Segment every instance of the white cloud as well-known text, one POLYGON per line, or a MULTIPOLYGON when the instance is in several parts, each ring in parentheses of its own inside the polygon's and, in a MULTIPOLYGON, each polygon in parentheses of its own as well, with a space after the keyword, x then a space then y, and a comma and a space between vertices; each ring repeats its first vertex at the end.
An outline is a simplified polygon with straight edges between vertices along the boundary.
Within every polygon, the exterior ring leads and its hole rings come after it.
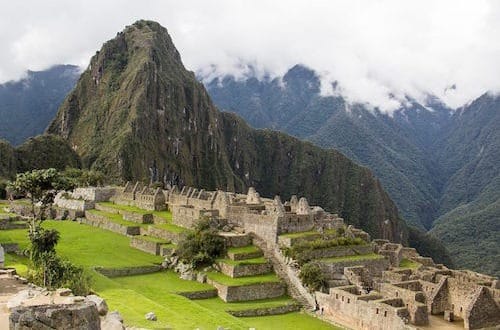
POLYGON ((352 102, 364 102, 391 111, 400 104, 388 95, 400 97, 406 94, 422 100, 426 94, 434 94, 454 108, 470 101, 486 91, 500 92, 500 2, 493 0, 460 1, 456 0, 377 0, 253 1, 235 0, 205 1, 201 0, 165 1, 117 1, 76 0, 69 3, 64 0, 4 2, 0 16, 0 42, 3 50, 0 54, 0 82, 20 78, 26 69, 39 70, 61 62, 86 66, 91 55, 125 26, 140 18, 156 20, 168 29, 188 68, 194 71, 240 75, 244 74, 247 62, 254 65, 260 73, 267 72, 274 76, 280 76, 294 64, 302 63, 320 72, 325 86, 336 79, 343 94, 352 102), (448 89, 454 83, 457 89, 448 89))

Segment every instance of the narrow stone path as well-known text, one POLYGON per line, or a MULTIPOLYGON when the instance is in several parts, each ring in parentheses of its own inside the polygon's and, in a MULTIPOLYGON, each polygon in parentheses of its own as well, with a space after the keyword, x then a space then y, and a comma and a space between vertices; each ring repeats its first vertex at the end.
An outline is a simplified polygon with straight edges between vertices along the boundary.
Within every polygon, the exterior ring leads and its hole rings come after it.
POLYGON ((302 287, 301 289, 296 283, 297 279, 292 279, 287 269, 289 266, 282 262, 276 255, 277 251, 270 247, 268 245, 265 241, 255 235, 252 235, 254 245, 258 246, 263 252, 266 259, 270 260, 273 266, 274 270, 280 279, 286 283, 290 296, 296 300, 306 309, 312 310, 315 306, 314 302, 314 298, 310 294, 306 294, 302 291, 306 290, 302 287))
POLYGON ((7 303, 12 296, 23 290, 27 288, 27 285, 23 284, 8 274, 0 274, 0 329, 9 329, 9 311, 7 307, 7 303))

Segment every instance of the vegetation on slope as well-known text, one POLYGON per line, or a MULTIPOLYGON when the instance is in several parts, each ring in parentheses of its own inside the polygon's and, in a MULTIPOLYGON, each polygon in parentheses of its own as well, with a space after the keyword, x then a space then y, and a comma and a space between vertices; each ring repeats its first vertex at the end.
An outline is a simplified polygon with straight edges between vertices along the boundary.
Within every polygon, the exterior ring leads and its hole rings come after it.
POLYGON ((58 108, 67 94, 74 86, 80 74, 78 66, 70 65, 57 65, 46 70, 36 72, 28 71, 26 77, 18 81, 11 81, 0 85, 0 133, 0 137, 5 139, 15 146, 21 144, 28 138, 41 134, 53 118, 56 113, 58 108))
POLYGON ((232 191, 245 191, 252 185, 264 196, 279 194, 285 198, 297 193, 308 197, 311 203, 341 214, 347 221, 363 228, 375 237, 383 237, 396 241, 406 241, 407 233, 394 205, 370 171, 357 165, 338 152, 324 150, 277 132, 252 130, 238 117, 218 112, 211 102, 206 91, 191 72, 186 71, 166 30, 155 22, 139 21, 108 41, 92 59, 88 70, 83 73, 76 87, 66 99, 47 131, 66 138, 81 158, 84 167, 101 170, 109 177, 121 180, 163 181, 172 184, 189 185, 213 190, 219 188, 232 191))

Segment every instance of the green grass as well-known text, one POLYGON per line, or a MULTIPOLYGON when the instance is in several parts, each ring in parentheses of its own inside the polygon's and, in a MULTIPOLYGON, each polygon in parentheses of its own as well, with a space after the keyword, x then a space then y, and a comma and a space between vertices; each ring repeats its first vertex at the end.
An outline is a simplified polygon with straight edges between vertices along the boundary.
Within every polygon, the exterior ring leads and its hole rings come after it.
POLYGON ((161 239, 149 236, 139 235, 138 236, 134 236, 135 239, 139 239, 145 241, 157 243, 164 244, 168 244, 169 242, 163 239, 161 239))
POLYGON ((193 281, 183 280, 179 278, 179 274, 172 271, 163 271, 155 273, 142 275, 129 276, 113 278, 113 281, 123 286, 136 290, 153 297, 166 293, 189 292, 201 291, 215 289, 210 285, 193 281))
POLYGON ((173 233, 185 233, 189 232, 189 230, 185 228, 173 224, 167 223, 163 224, 156 224, 150 225, 156 228, 162 229, 173 233))
POLYGON ((422 265, 421 264, 417 262, 405 258, 403 259, 402 259, 399 265, 400 268, 413 269, 415 269, 422 265))
MULTIPOLYGON (((70 221, 56 221, 48 220, 43 223, 44 228, 52 229, 57 229, 60 233, 61 238, 57 248, 58 253, 76 264, 86 267, 90 267, 99 266, 109 268, 130 267, 157 264, 161 263, 162 257, 148 254, 129 246, 130 240, 128 237, 119 234, 94 227, 85 225, 70 221)), ((4 241, 17 242, 22 250, 28 246, 27 229, 24 229, 0 231, 0 242, 4 241)))
POLYGON ((249 245, 249 246, 233 248, 229 248, 227 251, 229 253, 241 254, 248 253, 259 252, 260 250, 259 248, 253 245, 249 245))
POLYGON ((242 277, 238 278, 232 278, 221 273, 217 272, 208 272, 207 275, 208 278, 219 283, 230 286, 238 286, 255 284, 273 282, 280 282, 280 279, 273 273, 266 274, 262 275, 242 277))
POLYGON ((18 274, 24 277, 27 276, 27 272, 28 268, 27 266, 28 262, 28 258, 23 256, 20 256, 16 254, 12 253, 6 253, 5 256, 5 267, 15 268, 17 273, 18 274))
POLYGON ((339 257, 335 257, 318 259, 322 262, 326 262, 331 263, 349 261, 356 261, 369 260, 382 259, 385 257, 384 256, 374 253, 369 253, 371 254, 358 255, 339 257))
MULTIPOLYGON (((291 238, 295 238, 313 236, 320 235, 322 234, 315 230, 311 231, 309 231, 290 233, 280 235, 280 237, 291 238)), ((336 234, 336 230, 334 229, 328 229, 330 230, 325 230, 323 234, 331 235, 336 234)))
POLYGON ((216 310, 224 311, 233 310, 231 311, 242 310, 276 307, 295 303, 294 300, 287 296, 278 297, 278 298, 259 300, 251 301, 237 302, 227 303, 218 297, 208 299, 198 300, 197 302, 201 305, 208 308, 216 310))
POLYGON ((106 217, 107 218, 111 221, 118 224, 125 226, 132 227, 144 226, 145 225, 141 224, 131 221, 128 221, 123 219, 122 215, 107 212, 93 209, 94 210, 87 210, 86 212, 106 217))
POLYGON ((247 323, 252 325, 256 330, 279 329, 295 329, 334 330, 340 330, 343 328, 336 327, 302 312, 297 312, 281 315, 259 317, 253 317, 243 318, 247 323))
POLYGON ((167 211, 156 211, 146 210, 133 206, 131 206, 116 204, 112 202, 101 202, 97 204, 109 207, 119 210, 125 211, 142 214, 152 214, 162 218, 168 221, 169 223, 172 219, 172 215, 171 212, 167 211))
POLYGON ((218 259, 217 262, 221 262, 226 264, 238 266, 236 265, 243 265, 260 264, 264 264, 268 262, 265 258, 261 257, 259 258, 248 259, 242 260, 237 260, 237 261, 229 259, 218 259))

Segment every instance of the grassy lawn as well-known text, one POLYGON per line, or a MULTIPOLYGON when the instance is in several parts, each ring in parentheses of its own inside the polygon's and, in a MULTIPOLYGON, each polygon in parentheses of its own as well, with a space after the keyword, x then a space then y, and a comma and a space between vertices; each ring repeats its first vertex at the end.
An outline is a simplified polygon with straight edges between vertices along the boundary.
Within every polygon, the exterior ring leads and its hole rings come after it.
POLYGON ((27 267, 28 260, 27 257, 16 255, 18 254, 10 253, 6 253, 5 256, 5 265, 6 267, 15 268, 17 273, 18 274, 22 276, 26 276, 28 268, 27 267))
POLYGON ((169 223, 164 223, 166 224, 157 224, 149 225, 157 228, 161 229, 174 233, 185 233, 189 232, 189 230, 185 228, 169 223))
POLYGON ((218 259, 217 262, 220 262, 231 265, 241 265, 260 264, 264 264, 268 262, 265 258, 261 257, 259 258, 247 259, 243 260, 239 260, 237 261, 229 259, 218 259))
POLYGON ((401 260, 399 267, 402 268, 410 269, 414 269, 418 268, 421 264, 411 260, 405 258, 401 260))
POLYGON ((172 271, 164 271, 155 273, 142 275, 131 276, 112 278, 113 281, 125 287, 130 288, 152 297, 160 296, 168 293, 201 291, 213 289, 213 286, 195 281, 189 281, 180 279, 178 274, 172 271))
MULTIPOLYGON (((280 235, 280 237, 293 238, 305 237, 312 236, 321 236, 321 233, 317 232, 319 231, 312 230, 314 231, 297 232, 293 233, 289 233, 280 235)), ((336 230, 334 229, 328 229, 330 230, 325 230, 323 234, 326 234, 331 235, 336 234, 336 230)))
POLYGON ((325 330, 330 329, 341 330, 342 328, 337 327, 301 312, 292 313, 281 315, 259 317, 253 317, 243 318, 247 323, 252 325, 256 330, 269 329, 298 329, 325 330))
POLYGON ((145 236, 139 235, 138 236, 134 236, 135 239, 137 239, 150 242, 157 243, 165 244, 169 244, 169 242, 165 240, 162 239, 149 236, 145 236))
POLYGON ((116 204, 112 202, 102 202, 98 203, 98 204, 109 207, 119 210, 131 212, 142 214, 152 214, 162 218, 170 222, 172 220, 172 216, 171 212, 167 211, 154 211, 146 210, 133 206, 131 206, 116 204))
POLYGON ((196 302, 201 305, 210 309, 223 311, 234 310, 232 311, 240 310, 244 310, 260 308, 276 307, 295 303, 296 301, 286 296, 276 298, 252 301, 238 302, 227 303, 218 297, 207 299, 197 300, 196 302))
MULTIPOLYGON (((215 329, 219 326, 232 329, 247 329, 251 327, 258 329, 335 329, 335 328, 308 315, 297 313, 276 316, 249 318, 235 318, 224 311, 231 310, 277 306, 291 302, 288 297, 252 302, 233 303, 227 304, 218 298, 192 301, 174 293, 212 289, 209 285, 180 279, 172 272, 165 272, 116 278, 111 279, 90 270, 94 266, 111 267, 129 267, 161 263, 161 257, 148 254, 129 246, 129 238, 112 232, 70 221, 44 221, 44 228, 56 228, 61 234, 61 239, 57 247, 58 253, 76 264, 83 266, 92 273, 94 290, 106 300, 111 310, 118 310, 124 318, 126 325, 154 329, 168 328, 183 329, 215 329), (155 322, 146 321, 144 315, 153 310, 159 319, 155 322)), ((21 249, 27 247, 28 242, 26 229, 0 231, 0 241, 18 242, 21 249)), ((22 276, 26 273, 27 259, 13 254, 6 254, 6 265, 17 269, 22 276)), ((230 279, 241 286, 242 281, 254 283, 278 280, 274 274, 245 278, 237 280, 218 274, 222 278, 230 279)))
POLYGON ((232 278, 221 273, 215 272, 208 272, 207 275, 208 278, 219 283, 230 286, 236 286, 256 284, 262 283, 275 282, 280 282, 279 278, 277 277, 275 273, 271 273, 262 275, 241 277, 239 278, 232 278))
POLYGON ((241 254, 248 253, 259 252, 260 250, 259 248, 253 245, 249 245, 249 246, 233 248, 230 248, 226 251, 229 253, 241 254))
POLYGON ((369 253, 371 254, 359 255, 348 256, 340 257, 335 257, 318 259, 322 262, 326 262, 331 263, 349 261, 356 261, 367 260, 382 259, 385 257, 384 256, 374 253, 369 253))

